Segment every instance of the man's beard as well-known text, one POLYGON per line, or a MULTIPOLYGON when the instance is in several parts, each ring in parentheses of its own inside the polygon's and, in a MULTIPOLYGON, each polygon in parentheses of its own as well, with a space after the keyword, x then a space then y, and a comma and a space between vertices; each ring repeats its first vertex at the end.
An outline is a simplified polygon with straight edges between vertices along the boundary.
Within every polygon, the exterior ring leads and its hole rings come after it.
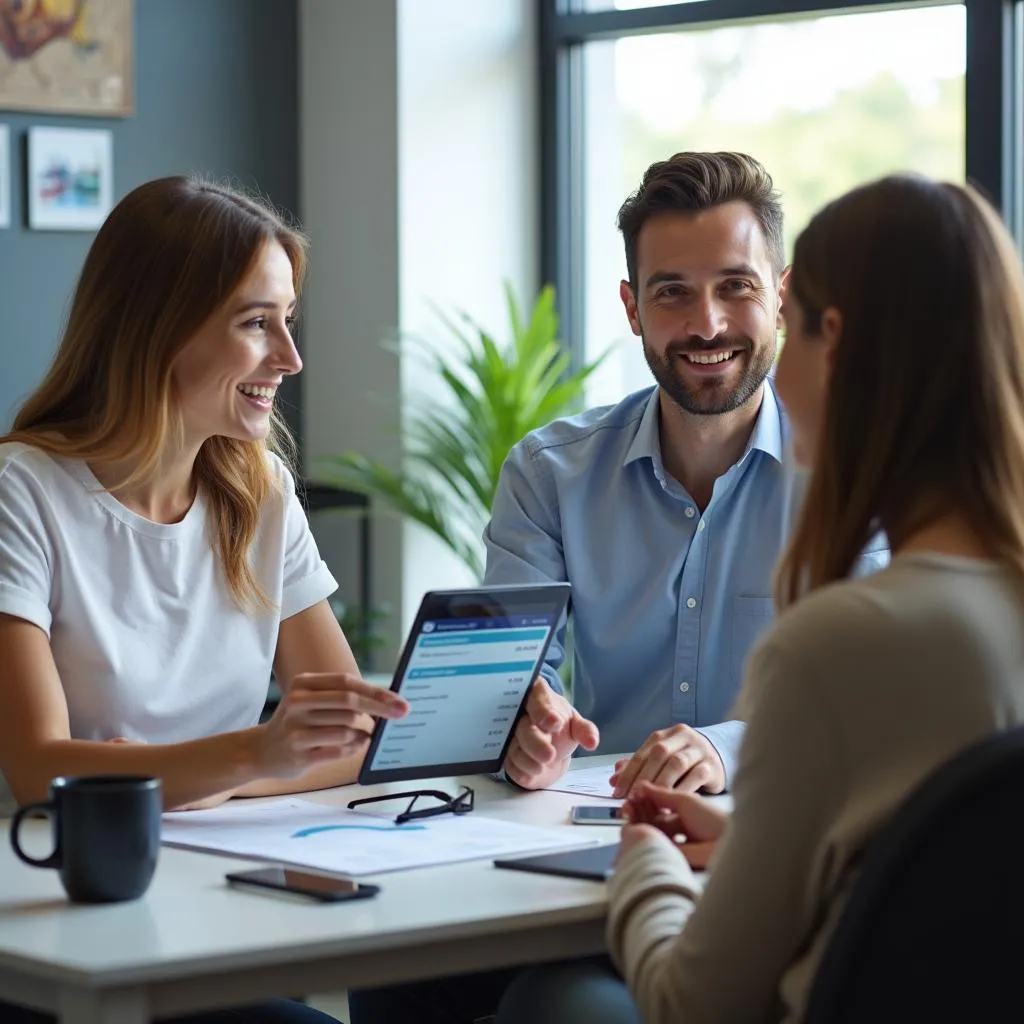
MULTIPOLYGON (((772 369, 776 346, 767 346, 757 352, 751 339, 740 336, 721 336, 709 343, 700 341, 676 342, 670 344, 663 357, 656 356, 649 348, 646 337, 642 335, 644 355, 651 371, 661 389, 683 410, 694 415, 718 415, 730 412, 744 405, 757 391, 772 369), (694 388, 685 381, 678 367, 682 353, 697 353, 724 349, 739 350, 733 360, 744 360, 745 364, 733 386, 729 387, 724 384, 721 377, 709 376, 694 388)), ((731 365, 723 374, 734 371, 731 365)))

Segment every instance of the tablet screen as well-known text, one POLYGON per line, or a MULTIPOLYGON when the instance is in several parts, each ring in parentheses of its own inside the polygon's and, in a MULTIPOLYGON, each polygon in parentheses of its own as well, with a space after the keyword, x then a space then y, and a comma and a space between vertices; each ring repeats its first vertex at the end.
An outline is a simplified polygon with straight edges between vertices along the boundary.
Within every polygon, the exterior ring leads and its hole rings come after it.
POLYGON ((405 718, 378 723, 360 777, 360 782, 498 770, 516 721, 565 608, 569 590, 567 583, 535 587, 432 592, 425 596, 391 687, 408 700, 411 709, 405 718))

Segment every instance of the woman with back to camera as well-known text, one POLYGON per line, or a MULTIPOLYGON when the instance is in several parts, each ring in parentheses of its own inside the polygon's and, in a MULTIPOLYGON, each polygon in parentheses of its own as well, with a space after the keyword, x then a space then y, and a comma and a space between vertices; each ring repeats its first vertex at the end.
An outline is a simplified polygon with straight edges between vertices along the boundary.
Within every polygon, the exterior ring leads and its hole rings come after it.
MULTIPOLYGON (((352 783, 375 716, 400 717, 407 707, 401 698, 362 681, 348 645, 326 599, 337 586, 317 551, 286 462, 290 441, 274 410, 274 395, 283 378, 302 369, 291 331, 306 261, 306 240, 261 203, 214 184, 175 176, 143 184, 121 200, 99 231, 85 260, 59 350, 43 383, 19 410, 12 431, 0 440, 0 650, 4 651, 3 714, 0 718, 0 781, 20 804, 46 797, 49 780, 57 775, 134 774, 159 776, 167 809, 213 804, 234 796, 274 795, 352 783), (258 725, 272 669, 284 695, 271 720, 258 725)), ((281 1000, 224 1013, 224 1020, 309 1023, 331 1019, 299 1004, 281 1000)), ((52 1019, 0 1003, 6 1024, 52 1019)), ((222 1020, 220 1012, 188 1020, 222 1020)))
POLYGON ((993 209, 970 188, 896 175, 852 191, 817 214, 797 241, 784 307, 787 332, 776 381, 790 417, 797 457, 812 470, 801 518, 777 576, 777 602, 784 612, 751 656, 740 703, 748 726, 734 787, 734 810, 730 820, 699 798, 645 785, 629 797, 619 863, 610 888, 609 947, 633 994, 595 963, 534 971, 515 982, 503 1002, 499 1021, 591 1020, 709 1024, 801 1020, 818 964, 853 883, 860 854, 910 791, 940 765, 977 741, 1024 721, 1024 283, 1014 244, 993 209), (878 526, 891 538, 893 557, 890 567, 870 577, 847 580, 856 556, 878 526), (701 896, 684 854, 713 866, 701 896), (681 853, 669 837, 686 835, 681 853))

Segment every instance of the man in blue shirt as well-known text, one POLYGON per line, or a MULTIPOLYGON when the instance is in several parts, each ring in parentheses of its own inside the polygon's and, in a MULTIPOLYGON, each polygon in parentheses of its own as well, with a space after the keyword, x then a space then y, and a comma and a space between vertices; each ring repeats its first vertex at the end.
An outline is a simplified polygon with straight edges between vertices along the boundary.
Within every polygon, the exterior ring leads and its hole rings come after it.
MULTIPOLYGON (((657 386, 631 395, 614 407, 595 409, 534 431, 513 449, 503 470, 486 536, 488 584, 570 580, 572 584, 573 651, 572 706, 558 692, 563 638, 553 644, 505 762, 506 775, 527 789, 549 786, 561 776, 577 746, 611 752, 636 751, 612 779, 621 797, 640 779, 685 789, 720 793, 730 780, 744 726, 729 717, 750 648, 773 618, 772 574, 798 514, 803 480, 787 451, 788 425, 771 380, 786 275, 781 207, 770 177, 758 162, 740 153, 683 153, 651 166, 619 212, 629 278, 619 288, 631 330, 640 340, 657 386)), ((888 555, 883 547, 865 553, 861 568, 881 567, 888 555)))

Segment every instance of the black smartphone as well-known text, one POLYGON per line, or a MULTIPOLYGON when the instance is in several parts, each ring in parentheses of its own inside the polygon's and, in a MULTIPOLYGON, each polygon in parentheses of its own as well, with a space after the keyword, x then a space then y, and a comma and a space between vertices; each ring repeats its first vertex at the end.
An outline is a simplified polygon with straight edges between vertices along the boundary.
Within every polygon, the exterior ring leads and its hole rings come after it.
POLYGON ((225 876, 229 885, 237 888, 261 890, 329 903, 369 898, 377 895, 381 889, 377 886, 359 883, 355 880, 329 874, 278 866, 231 873, 225 876))
POLYGON ((621 825, 625 823, 622 817, 620 806, 597 805, 580 805, 572 807, 571 818, 573 824, 588 825, 612 824, 621 825))

